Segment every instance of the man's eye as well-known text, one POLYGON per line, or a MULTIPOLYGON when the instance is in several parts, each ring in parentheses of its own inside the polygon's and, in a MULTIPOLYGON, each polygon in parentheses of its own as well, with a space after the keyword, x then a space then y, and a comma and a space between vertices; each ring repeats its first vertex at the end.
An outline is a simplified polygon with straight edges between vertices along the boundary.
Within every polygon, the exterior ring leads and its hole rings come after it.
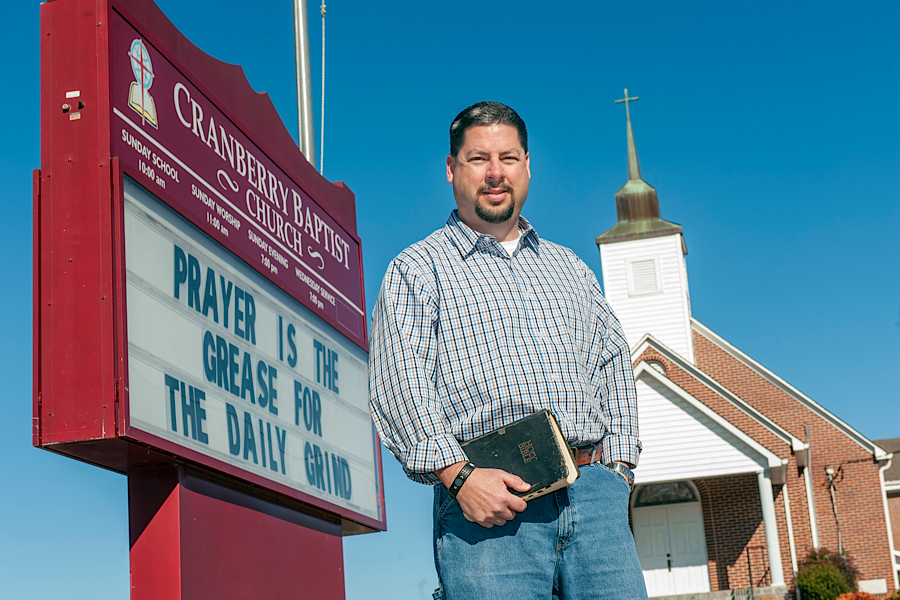
POLYGON ((513 156, 506 156, 508 157, 503 157, 501 160, 506 163, 511 164, 517 163, 519 159, 517 157, 513 156))

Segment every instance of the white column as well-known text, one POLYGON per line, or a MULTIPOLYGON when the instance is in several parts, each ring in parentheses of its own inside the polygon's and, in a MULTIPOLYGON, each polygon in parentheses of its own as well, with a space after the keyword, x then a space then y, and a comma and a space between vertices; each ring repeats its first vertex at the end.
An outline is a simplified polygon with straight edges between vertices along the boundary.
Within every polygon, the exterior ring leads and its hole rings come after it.
POLYGON ((770 573, 773 586, 785 585, 784 579, 775 511, 774 496, 771 481, 767 471, 757 473, 766 540, 768 550, 770 573))

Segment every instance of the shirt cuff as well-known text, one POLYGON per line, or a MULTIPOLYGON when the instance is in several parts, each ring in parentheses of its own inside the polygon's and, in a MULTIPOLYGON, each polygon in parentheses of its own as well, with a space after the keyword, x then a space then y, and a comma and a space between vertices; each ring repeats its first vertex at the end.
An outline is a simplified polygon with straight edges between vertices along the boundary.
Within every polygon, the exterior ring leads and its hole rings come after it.
POLYGON ((603 461, 606 464, 617 461, 627 463, 637 467, 640 453, 642 449, 641 443, 637 437, 632 435, 605 435, 602 441, 603 461))
POLYGON ((402 463, 407 476, 414 481, 430 484, 440 483, 440 479, 432 473, 438 470, 456 463, 469 460, 457 441, 451 434, 442 434, 421 441, 407 449, 402 463))

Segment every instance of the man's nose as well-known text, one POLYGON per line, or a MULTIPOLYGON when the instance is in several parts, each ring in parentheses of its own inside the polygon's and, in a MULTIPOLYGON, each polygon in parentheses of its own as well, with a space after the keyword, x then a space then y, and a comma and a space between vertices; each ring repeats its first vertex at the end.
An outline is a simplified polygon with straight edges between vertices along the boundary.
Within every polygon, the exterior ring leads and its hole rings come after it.
POLYGON ((488 166, 486 177, 489 181, 496 182, 500 182, 506 177, 503 169, 503 165, 498 156, 491 159, 488 166))

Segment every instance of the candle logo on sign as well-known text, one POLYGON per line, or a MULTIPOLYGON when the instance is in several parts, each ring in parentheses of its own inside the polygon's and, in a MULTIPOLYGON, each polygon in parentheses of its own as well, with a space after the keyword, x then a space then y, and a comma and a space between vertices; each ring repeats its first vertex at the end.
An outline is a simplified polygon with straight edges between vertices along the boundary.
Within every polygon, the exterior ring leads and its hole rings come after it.
POLYGON ((154 99, 150 96, 149 91, 154 79, 152 64, 148 50, 142 40, 138 38, 132 41, 129 53, 135 81, 131 83, 129 94, 129 106, 140 115, 143 123, 148 123, 158 129, 157 114, 154 99))

